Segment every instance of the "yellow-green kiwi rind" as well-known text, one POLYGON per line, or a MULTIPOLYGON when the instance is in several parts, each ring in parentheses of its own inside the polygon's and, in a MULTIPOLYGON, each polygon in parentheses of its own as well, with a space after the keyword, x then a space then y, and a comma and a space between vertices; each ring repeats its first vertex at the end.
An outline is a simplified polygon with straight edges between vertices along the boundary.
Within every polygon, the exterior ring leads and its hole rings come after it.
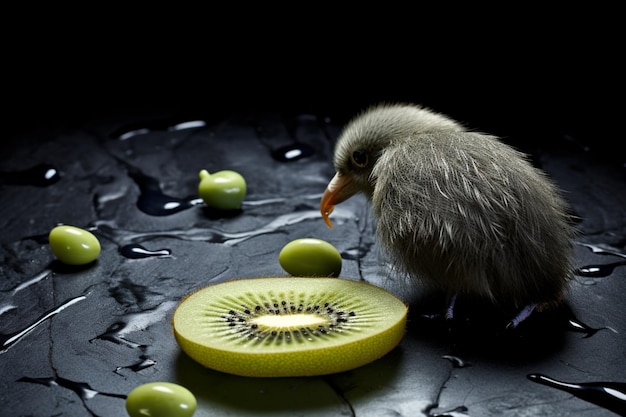
POLYGON ((372 284, 346 279, 311 277, 261 277, 263 278, 236 279, 208 286, 187 295, 175 309, 172 319, 172 324, 176 341, 186 354, 205 367, 231 374, 254 377, 283 377, 325 375, 350 370, 367 364, 385 355, 399 343, 405 334, 407 307, 403 302, 387 291, 372 284), (250 327, 255 320, 273 320, 277 315, 300 321, 310 318, 317 318, 319 310, 327 311, 318 315, 334 324, 324 326, 325 334, 313 326, 296 325, 274 335, 263 333, 264 326, 250 327))

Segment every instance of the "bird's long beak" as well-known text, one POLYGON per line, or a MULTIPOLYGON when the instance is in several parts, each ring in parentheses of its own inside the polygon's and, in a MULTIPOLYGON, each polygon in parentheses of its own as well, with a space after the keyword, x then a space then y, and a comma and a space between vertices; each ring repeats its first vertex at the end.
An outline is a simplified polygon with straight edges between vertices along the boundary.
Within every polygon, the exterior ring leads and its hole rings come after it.
POLYGON ((329 218, 329 216, 333 210, 334 206, 346 200, 350 197, 358 192, 359 190, 353 182, 351 177, 349 176, 336 173, 334 177, 332 178, 323 194, 320 205, 320 210, 323 218, 327 225, 332 229, 332 223, 329 218))

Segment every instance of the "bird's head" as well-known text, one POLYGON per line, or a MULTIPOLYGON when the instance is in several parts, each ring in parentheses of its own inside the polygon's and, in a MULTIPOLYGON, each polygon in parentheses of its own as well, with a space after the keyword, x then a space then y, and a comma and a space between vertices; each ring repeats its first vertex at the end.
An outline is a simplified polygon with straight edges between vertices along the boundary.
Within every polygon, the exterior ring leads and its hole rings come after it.
POLYGON ((338 139, 335 146, 333 162, 336 173, 329 183, 322 197, 320 207, 321 213, 327 225, 332 228, 332 224, 329 218, 334 206, 346 200, 358 192, 362 192, 371 199, 375 184, 371 174, 374 167, 382 151, 389 143, 395 133, 393 127, 394 123, 389 120, 390 114, 385 107, 378 106, 367 110, 354 118, 345 126, 338 139))
POLYGON ((454 130, 463 130, 462 126, 448 118, 420 106, 408 104, 381 104, 370 108, 358 115, 347 124, 339 136, 335 146, 333 161, 336 173, 327 186, 323 194, 320 205, 320 210, 323 218, 327 225, 332 228, 332 224, 329 218, 334 206, 346 200, 358 192, 363 192, 370 200, 374 191, 376 178, 371 174, 385 148, 391 145, 396 141, 409 140, 414 134, 431 130, 445 129, 454 130))
POLYGON ((332 224, 329 218, 334 206, 346 200, 358 192, 363 192, 370 198, 374 188, 372 181, 371 174, 374 165, 380 154, 381 148, 374 146, 370 147, 360 146, 355 142, 353 146, 348 146, 336 151, 335 158, 336 173, 330 181, 323 194, 320 206, 320 210, 327 225, 332 228, 332 224))

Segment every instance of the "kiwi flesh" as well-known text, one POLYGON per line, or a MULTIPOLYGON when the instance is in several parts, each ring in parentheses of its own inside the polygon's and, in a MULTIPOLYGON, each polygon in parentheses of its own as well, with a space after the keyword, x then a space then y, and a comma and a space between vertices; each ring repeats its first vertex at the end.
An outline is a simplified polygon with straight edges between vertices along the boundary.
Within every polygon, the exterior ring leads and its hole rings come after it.
POLYGON ((236 279, 208 286, 187 295, 175 309, 172 319, 174 335, 183 352, 205 367, 230 374, 254 377, 283 377, 325 375, 350 370, 369 363, 383 356, 393 349, 403 338, 406 326, 407 306, 392 294, 377 286, 363 282, 347 279, 312 277, 263 277, 261 278, 236 279))

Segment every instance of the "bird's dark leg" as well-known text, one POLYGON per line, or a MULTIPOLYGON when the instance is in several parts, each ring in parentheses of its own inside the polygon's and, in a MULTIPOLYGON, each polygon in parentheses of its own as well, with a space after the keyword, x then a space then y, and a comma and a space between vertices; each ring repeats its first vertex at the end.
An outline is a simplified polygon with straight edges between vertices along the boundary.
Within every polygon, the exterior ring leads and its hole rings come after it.
POLYGON ((536 308, 536 303, 527 305, 507 324, 506 329, 515 329, 518 325, 529 317, 536 308))
POLYGON ((446 320, 450 320, 453 318, 454 314, 454 309, 457 297, 457 293, 454 293, 450 299, 448 306, 445 313, 445 318, 446 320))

